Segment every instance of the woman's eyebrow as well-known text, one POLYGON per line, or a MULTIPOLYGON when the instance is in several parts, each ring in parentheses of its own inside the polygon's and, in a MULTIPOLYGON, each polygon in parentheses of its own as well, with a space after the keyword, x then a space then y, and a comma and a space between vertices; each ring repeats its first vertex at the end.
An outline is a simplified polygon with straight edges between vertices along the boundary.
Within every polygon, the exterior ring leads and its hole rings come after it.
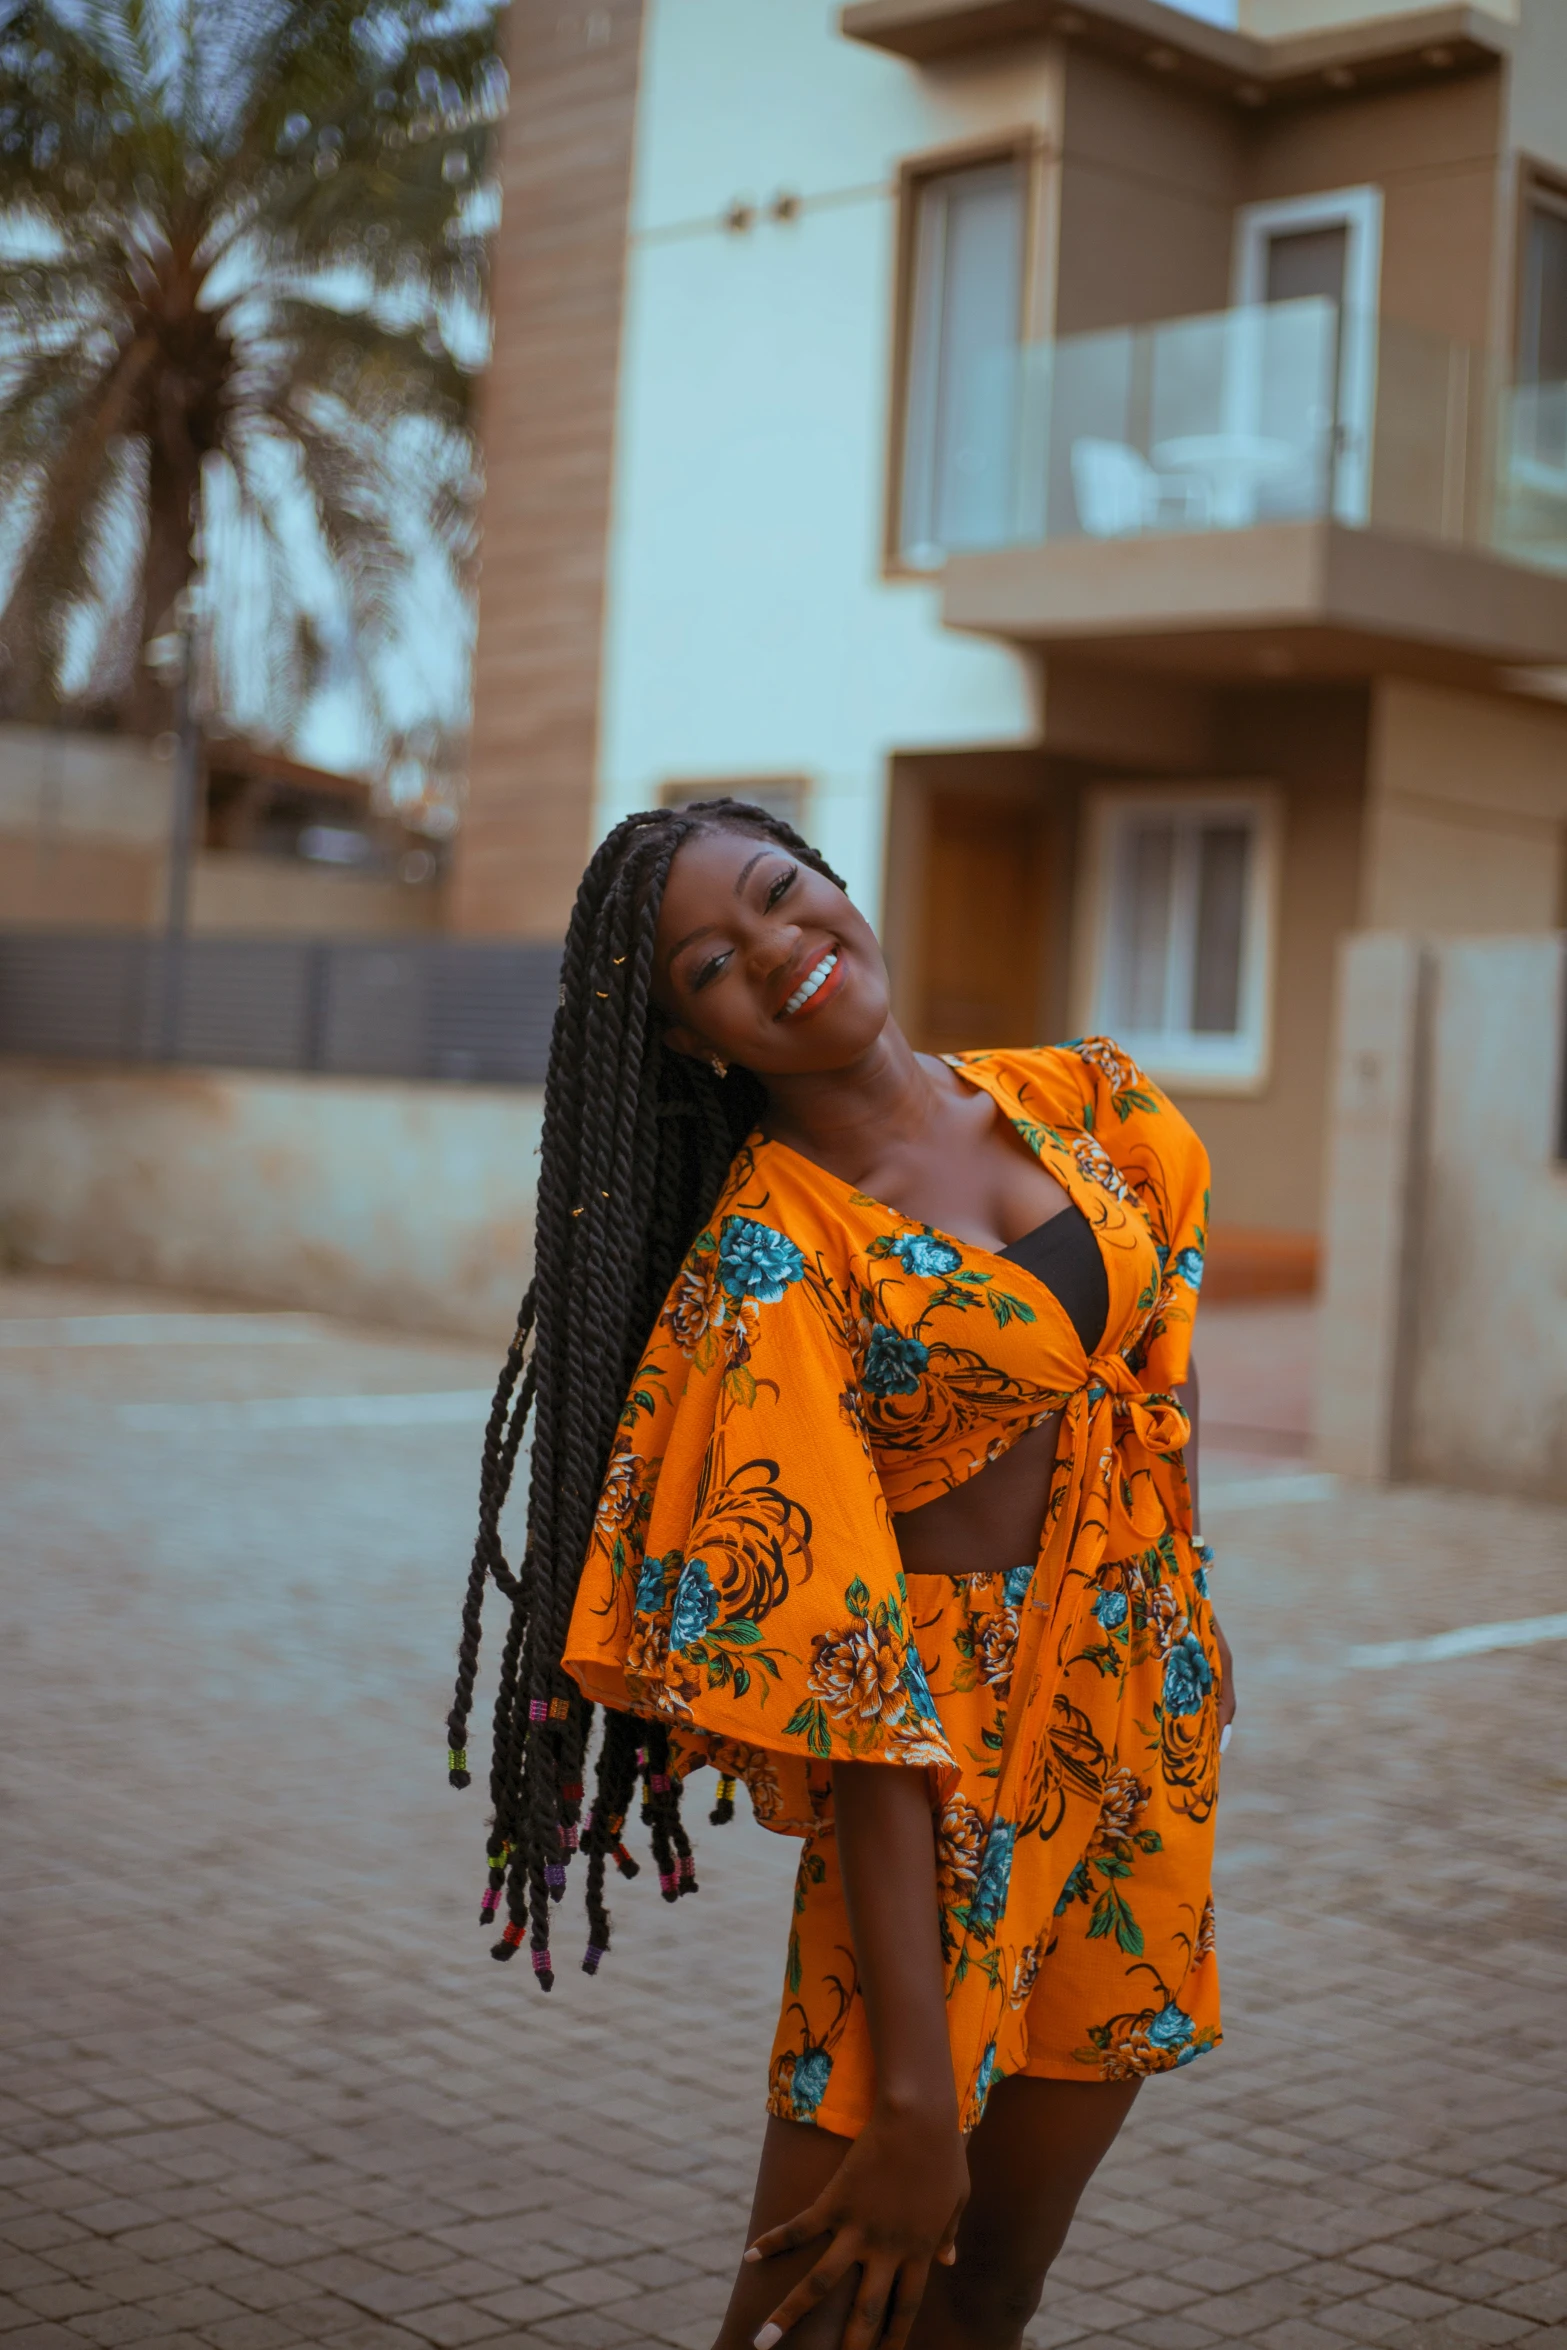
POLYGON ((738 897, 741 893, 745 883, 755 867, 769 855, 781 853, 769 844, 758 850, 741 868, 734 883, 734 894, 738 897))

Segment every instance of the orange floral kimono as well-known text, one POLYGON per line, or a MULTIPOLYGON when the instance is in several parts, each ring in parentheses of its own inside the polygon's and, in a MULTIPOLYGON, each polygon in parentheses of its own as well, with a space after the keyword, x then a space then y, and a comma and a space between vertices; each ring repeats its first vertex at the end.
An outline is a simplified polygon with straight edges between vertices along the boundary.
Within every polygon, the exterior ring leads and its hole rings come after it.
POLYGON ((1210 1890, 1219 1675, 1202 1548, 1193 1544, 1183 1450, 1190 1426, 1170 1391, 1186 1377, 1207 1222, 1207 1158, 1186 1120, 1106 1039, 1053 1049, 952 1055, 951 1066, 993 1100, 1091 1223, 1107 1273, 1110 1309, 1099 1351, 1087 1356, 1063 1305, 1023 1267, 901 1216, 778 1142, 752 1137, 673 1285, 623 1411, 567 1641, 566 1665, 589 1698, 665 1721, 677 1772, 709 1763, 745 1781, 762 1824, 804 1838, 768 2101, 773 2112, 853 2136, 873 2106, 871 2057, 832 1833, 831 1766, 839 1758, 902 1764, 928 1773, 934 1812, 951 2049, 965 2128, 1005 2074, 1116 2079, 1181 2067, 1220 2038, 1210 1890), (1059 1411, 1063 1428, 1036 1556, 999 1575, 904 1579, 891 1521, 979 1473, 1025 1431, 1059 1411))

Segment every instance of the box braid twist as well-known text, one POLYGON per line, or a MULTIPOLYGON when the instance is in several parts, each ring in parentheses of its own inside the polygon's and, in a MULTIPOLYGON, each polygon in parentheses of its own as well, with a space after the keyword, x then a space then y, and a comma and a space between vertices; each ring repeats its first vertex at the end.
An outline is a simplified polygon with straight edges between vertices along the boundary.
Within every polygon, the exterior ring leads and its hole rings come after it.
MULTIPOLYGON (((580 1829, 593 1712, 560 1663, 611 1445, 634 1371, 682 1260, 710 1214, 737 1148, 758 1122, 766 1099, 758 1079, 736 1066, 725 1075, 665 1047, 652 991, 656 930, 665 882, 678 849, 701 830, 732 829, 767 839, 836 883, 839 877, 787 823, 748 803, 724 798, 630 817, 611 831, 586 868, 569 925, 546 1081, 533 1280, 524 1297, 485 1431, 476 1543, 463 1608, 455 1697, 448 1721, 450 1783, 470 1784, 466 1747, 488 1582, 510 1603, 493 1720, 487 1883, 479 1917, 489 1926, 504 1899, 507 1921, 491 1955, 505 1961, 527 1941, 537 1984, 552 1987, 549 1918, 577 1849, 586 1857, 587 1972, 594 1973, 611 1940, 603 1887, 609 1858, 628 1877, 638 1873, 622 1837, 640 1775, 656 1871, 667 1901, 697 1887, 664 1725, 605 1707, 592 1808, 580 1829), (531 1413, 533 1432, 525 1541, 515 1569, 504 1556, 499 1525, 531 1413)), ((723 1789, 715 1819, 733 1812, 723 1789)))

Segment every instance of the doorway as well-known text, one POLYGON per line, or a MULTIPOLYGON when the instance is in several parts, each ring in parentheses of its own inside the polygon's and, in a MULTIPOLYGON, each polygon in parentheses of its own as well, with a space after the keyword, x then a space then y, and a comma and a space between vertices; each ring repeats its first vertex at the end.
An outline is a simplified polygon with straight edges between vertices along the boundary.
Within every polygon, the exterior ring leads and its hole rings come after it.
POLYGON ((1380 188, 1368 185, 1241 207, 1236 216, 1231 299, 1237 310, 1256 311, 1288 303, 1332 303, 1336 312, 1335 348, 1328 374, 1332 387, 1330 512, 1344 523, 1363 524, 1369 519, 1380 277, 1382 198, 1380 188))
POLYGON ((915 1042, 933 1052, 1035 1044, 1038 1031, 1047 880, 1044 835, 1039 807, 1030 797, 937 787, 929 793, 918 959, 919 979, 915 1042))

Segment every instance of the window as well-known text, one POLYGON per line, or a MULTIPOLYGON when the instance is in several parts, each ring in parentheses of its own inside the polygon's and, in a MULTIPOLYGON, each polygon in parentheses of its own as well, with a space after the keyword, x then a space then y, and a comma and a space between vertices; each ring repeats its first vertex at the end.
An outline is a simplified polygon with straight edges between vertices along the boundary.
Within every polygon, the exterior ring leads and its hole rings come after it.
POLYGON ((1012 534, 1014 453, 1025 251, 1026 161, 1019 155, 921 178, 913 185, 913 249, 897 538, 902 561, 918 568, 935 568, 946 552, 1003 544, 1012 534))
POLYGON ((1514 456, 1558 476, 1567 475, 1567 197, 1536 189, 1526 218, 1520 310, 1518 362, 1519 394, 1514 456))
POLYGON ((1271 949, 1276 883, 1277 799, 1266 788, 1227 788, 1196 796, 1162 791, 1101 793, 1093 804, 1090 838, 1092 965, 1086 992, 1090 1025, 1115 1037, 1156 1076, 1190 1084, 1242 1089, 1261 1083, 1267 1072, 1271 949))
POLYGON ((799 776, 772 775, 748 777, 742 776, 666 782, 659 787, 658 805, 677 809, 693 803, 723 797, 745 801, 803 831, 808 794, 806 780, 799 776))

